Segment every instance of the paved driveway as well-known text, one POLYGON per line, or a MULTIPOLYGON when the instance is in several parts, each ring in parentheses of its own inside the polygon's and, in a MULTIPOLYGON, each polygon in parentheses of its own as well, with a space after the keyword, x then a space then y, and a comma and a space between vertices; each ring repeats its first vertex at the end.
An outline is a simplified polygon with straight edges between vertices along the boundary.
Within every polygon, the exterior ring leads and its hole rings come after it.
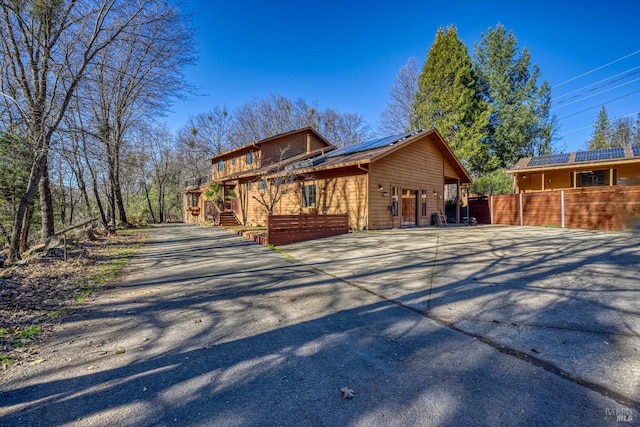
POLYGON ((638 237, 621 234, 505 227, 456 228, 359 233, 281 247, 299 262, 218 229, 181 225, 158 226, 138 257, 129 265, 121 285, 100 293, 62 326, 53 339, 39 350, 45 362, 11 369, 0 379, 0 425, 360 425, 620 425, 617 417, 638 424, 639 333, 638 270, 640 253, 638 237), (340 387, 354 388, 356 395, 350 401, 340 397, 340 387))

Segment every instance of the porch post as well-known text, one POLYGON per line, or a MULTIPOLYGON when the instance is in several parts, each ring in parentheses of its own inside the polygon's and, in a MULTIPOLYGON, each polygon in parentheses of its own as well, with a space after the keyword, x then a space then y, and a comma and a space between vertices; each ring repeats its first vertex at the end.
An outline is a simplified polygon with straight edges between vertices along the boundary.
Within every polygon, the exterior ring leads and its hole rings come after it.
POLYGON ((456 185, 456 223, 460 224, 460 213, 461 195, 460 193, 461 189, 460 184, 460 180, 457 180, 456 185))

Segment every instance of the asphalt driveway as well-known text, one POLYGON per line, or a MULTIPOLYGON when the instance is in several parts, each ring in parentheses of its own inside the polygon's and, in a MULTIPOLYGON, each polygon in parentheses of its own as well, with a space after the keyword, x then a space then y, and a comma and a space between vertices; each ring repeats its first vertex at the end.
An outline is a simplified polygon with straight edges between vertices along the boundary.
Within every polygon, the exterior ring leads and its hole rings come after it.
POLYGON ((500 227, 422 229, 359 233, 281 247, 292 259, 219 229, 182 225, 158 226, 118 285, 102 292, 60 327, 56 335, 39 350, 45 362, 11 369, 0 378, 0 425, 332 425, 614 425, 638 423, 640 384, 640 307, 639 292, 640 238, 631 235, 570 230, 500 227), (356 390, 353 400, 341 398, 340 387, 356 390))

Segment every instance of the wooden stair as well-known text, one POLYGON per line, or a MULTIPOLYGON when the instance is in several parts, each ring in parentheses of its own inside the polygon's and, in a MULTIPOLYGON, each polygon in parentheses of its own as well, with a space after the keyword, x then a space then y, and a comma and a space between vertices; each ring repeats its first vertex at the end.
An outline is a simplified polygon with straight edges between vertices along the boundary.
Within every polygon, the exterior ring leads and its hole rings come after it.
POLYGON ((226 212, 224 212, 219 213, 220 217, 219 224, 217 225, 224 227, 232 227, 239 226, 240 224, 235 216, 233 212, 224 211, 226 212))

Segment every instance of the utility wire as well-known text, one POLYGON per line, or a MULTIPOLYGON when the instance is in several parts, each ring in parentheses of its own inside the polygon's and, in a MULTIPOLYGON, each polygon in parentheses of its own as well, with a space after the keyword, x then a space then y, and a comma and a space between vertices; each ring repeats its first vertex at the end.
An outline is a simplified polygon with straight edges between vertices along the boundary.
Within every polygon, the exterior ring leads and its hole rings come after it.
POLYGON ((552 85, 552 89, 563 85, 578 79, 599 70, 616 63, 623 60, 640 53, 640 49, 634 52, 617 59, 608 63, 591 70, 569 79, 553 86, 552 85))
MULTIPOLYGON (((612 76, 603 79, 575 90, 566 93, 558 96, 554 97, 555 101, 561 99, 573 94, 578 93, 586 89, 591 88, 601 83, 605 82, 609 80, 616 79, 604 85, 593 88, 589 92, 596 90, 601 87, 605 87, 610 84, 612 84, 623 79, 625 77, 629 77, 640 73, 640 65, 632 68, 612 76), (629 76, 623 76, 627 74, 629 76)), ((577 95, 569 99, 573 99, 581 95, 577 95)), ((568 101, 561 101, 560 104, 567 102, 568 101)))
POLYGON ((618 88, 622 87, 640 80, 640 78, 636 78, 636 79, 621 84, 599 92, 577 99, 573 101, 564 103, 557 107, 552 108, 552 110, 556 110, 576 103, 581 102, 585 100, 605 93, 618 88))
POLYGON ((640 88, 639 90, 622 95, 613 99, 608 100, 602 103, 595 105, 574 113, 561 117, 556 120, 561 121, 574 116, 578 115, 582 113, 590 110, 599 107, 626 97, 640 92, 640 88))

